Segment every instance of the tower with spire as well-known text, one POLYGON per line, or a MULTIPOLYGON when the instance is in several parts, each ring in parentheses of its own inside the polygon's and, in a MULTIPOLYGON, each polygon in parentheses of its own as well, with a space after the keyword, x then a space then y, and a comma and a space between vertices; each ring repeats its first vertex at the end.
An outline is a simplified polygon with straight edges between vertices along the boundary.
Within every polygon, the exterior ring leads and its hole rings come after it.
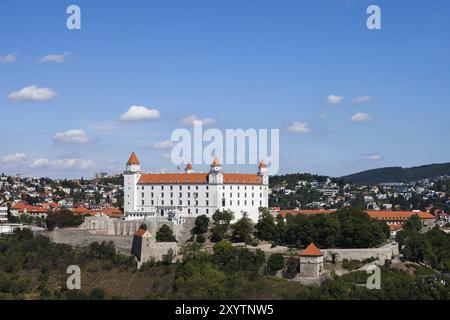
POLYGON ((258 173, 257 173, 263 185, 269 185, 269 180, 268 169, 266 163, 262 160, 261 160, 258 167, 258 173))
POLYGON ((209 174, 209 183, 212 184, 223 184, 224 175, 223 173, 222 166, 218 158, 216 157, 211 164, 209 174))
POLYGON ((136 152, 132 152, 126 164, 126 169, 124 172, 124 212, 131 212, 136 211, 137 195, 136 185, 141 175, 140 167, 140 163, 135 153, 136 152))

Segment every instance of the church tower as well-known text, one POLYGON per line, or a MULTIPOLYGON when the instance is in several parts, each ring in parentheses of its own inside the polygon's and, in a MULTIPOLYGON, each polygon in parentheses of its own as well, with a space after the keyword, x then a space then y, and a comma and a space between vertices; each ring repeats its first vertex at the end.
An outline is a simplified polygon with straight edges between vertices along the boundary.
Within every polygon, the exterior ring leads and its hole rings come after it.
POLYGON ((129 159, 126 164, 126 169, 124 173, 124 213, 132 212, 136 211, 137 193, 137 184, 141 174, 140 169, 140 163, 135 153, 133 151, 129 159))

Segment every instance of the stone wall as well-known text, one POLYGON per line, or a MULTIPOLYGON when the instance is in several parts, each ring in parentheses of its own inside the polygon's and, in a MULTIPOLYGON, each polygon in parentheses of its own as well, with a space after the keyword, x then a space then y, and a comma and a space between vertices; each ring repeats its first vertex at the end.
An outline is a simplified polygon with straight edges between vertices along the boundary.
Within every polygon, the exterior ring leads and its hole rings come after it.
POLYGON ((104 241, 107 242, 112 241, 119 252, 130 256, 133 236, 120 236, 100 234, 91 234, 88 230, 84 230, 77 228, 66 228, 64 229, 56 229, 49 233, 49 237, 52 241, 56 243, 67 244, 73 246, 79 246, 83 247, 87 246, 91 243, 96 242, 100 243, 104 241))
POLYGON ((341 262, 345 259, 350 260, 364 261, 370 259, 376 259, 375 264, 382 265, 384 264, 385 260, 390 260, 399 254, 399 249, 397 243, 389 243, 382 247, 378 248, 349 249, 327 249, 321 250, 324 254, 324 261, 328 262, 332 261, 334 254, 336 262, 341 262))

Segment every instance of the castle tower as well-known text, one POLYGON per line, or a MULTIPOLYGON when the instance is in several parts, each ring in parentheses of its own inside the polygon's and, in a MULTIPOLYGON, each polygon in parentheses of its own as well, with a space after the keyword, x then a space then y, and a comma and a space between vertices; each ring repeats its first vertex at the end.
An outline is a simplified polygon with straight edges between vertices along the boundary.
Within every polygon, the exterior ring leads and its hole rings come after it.
POLYGON ((269 180, 268 169, 266 164, 263 160, 261 161, 260 162, 258 168, 258 173, 257 173, 260 178, 263 185, 269 185, 269 180))
POLYGON ((136 211, 137 193, 137 184, 139 180, 141 174, 140 169, 140 163, 135 153, 133 151, 126 164, 126 169, 124 173, 124 213, 132 212, 136 211))
POLYGON ((209 183, 212 184, 223 184, 223 173, 222 166, 218 158, 215 158, 212 163, 211 166, 211 168, 209 172, 209 183))
POLYGON ((312 242, 307 248, 300 253, 300 276, 304 278, 319 278, 323 271, 323 254, 312 242))
POLYGON ((189 174, 193 172, 193 167, 191 163, 188 163, 185 168, 185 172, 189 174))

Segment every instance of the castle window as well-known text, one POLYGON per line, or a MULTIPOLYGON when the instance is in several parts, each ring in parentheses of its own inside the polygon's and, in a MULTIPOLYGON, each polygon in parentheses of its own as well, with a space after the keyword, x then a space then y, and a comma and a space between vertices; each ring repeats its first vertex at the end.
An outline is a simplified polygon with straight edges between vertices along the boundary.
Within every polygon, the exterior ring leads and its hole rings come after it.
POLYGON ((180 191, 179 195, 180 199, 182 197, 182 193, 180 191))
POLYGON ((198 188, 200 187, 196 186, 196 190, 200 189, 198 188))
POLYGON ((206 190, 209 190, 209 186, 206 186, 206 190))
POLYGON ((209 194, 210 193, 206 192, 206 198, 210 197, 209 196, 209 194))
POLYGON ((144 200, 142 200, 142 207, 144 204, 144 200))
POLYGON ((230 206, 232 206, 232 200, 230 200, 230 206))
POLYGON ((198 209, 196 209, 196 213, 198 214, 198 209))
POLYGON ((182 190, 182 186, 180 184, 179 189, 180 190, 182 190))
POLYGON ((206 206, 210 205, 209 204, 209 202, 210 201, 206 200, 206 206))
POLYGON ((179 200, 179 204, 181 207, 182 204, 182 200, 179 200))
POLYGON ((170 186, 170 190, 173 190, 173 186, 170 186))
POLYGON ((209 214, 209 209, 206 209, 206 214, 209 214))
POLYGON ((154 200, 151 200, 151 204, 153 207, 154 204, 154 200))
POLYGON ((163 201, 162 199, 161 204, 164 205, 164 200, 163 201))
POLYGON ((144 193, 142 191, 142 197, 144 197, 144 193))
POLYGON ((164 186, 161 186, 161 190, 164 190, 164 186))
POLYGON ((191 212, 190 208, 189 210, 188 208, 188 214, 192 213, 191 212))

